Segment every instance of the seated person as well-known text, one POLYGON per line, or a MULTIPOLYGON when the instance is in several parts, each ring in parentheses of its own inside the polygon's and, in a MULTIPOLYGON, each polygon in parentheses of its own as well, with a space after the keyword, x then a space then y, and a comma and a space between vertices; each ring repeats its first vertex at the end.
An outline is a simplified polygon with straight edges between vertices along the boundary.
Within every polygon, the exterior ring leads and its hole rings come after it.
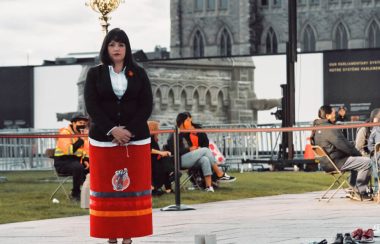
MULTIPOLYGON (((193 133, 188 133, 190 139, 192 143, 192 146, 198 148, 208 148, 209 146, 209 140, 206 133, 198 132, 191 132, 193 133)), ((188 112, 184 112, 183 114, 187 116, 187 118, 184 123, 184 128, 187 129, 197 129, 201 128, 201 125, 199 124, 193 123, 191 114, 188 112)))
MULTIPOLYGON (((376 143, 379 143, 380 141, 380 126, 374 126, 371 130, 370 134, 368 138, 368 148, 369 152, 373 154, 375 147, 376 143)), ((371 122, 376 122, 374 123, 380 122, 380 109, 376 108, 378 109, 374 109, 371 113, 371 117, 373 117, 371 122)))
MULTIPOLYGON (((218 180, 222 182, 231 182, 236 180, 236 178, 228 175, 221 170, 216 163, 216 160, 212 153, 208 147, 199 147, 199 145, 194 145, 190 137, 190 133, 179 133, 179 149, 180 155, 181 167, 188 169, 196 165, 200 166, 205 180, 206 192, 214 192, 212 185, 212 179, 211 177, 213 169, 217 176, 218 180)), ((176 122, 177 126, 181 129, 190 129, 191 123, 191 118, 188 113, 181 113, 177 115, 176 122)), ((173 134, 171 134, 168 139, 168 146, 171 152, 174 153, 174 141, 173 134)))
MULTIPOLYGON (((370 179, 371 167, 371 159, 361 156, 360 152, 347 140, 340 129, 323 129, 319 130, 317 129, 313 135, 313 142, 323 148, 341 171, 351 171, 350 184, 353 188, 352 194, 352 198, 356 200, 372 200, 372 196, 368 192, 368 184, 370 179)), ((319 110, 318 115, 320 119, 318 119, 314 122, 315 126, 327 126, 332 125, 332 121, 335 121, 335 111, 330 105, 324 105, 319 110)))
MULTIPOLYGON (((357 130, 355 141, 355 148, 360 152, 362 156, 369 157, 368 140, 371 131, 371 127, 362 127, 357 130)), ((370 122, 370 119, 369 119, 364 122, 370 122)))
POLYGON ((336 122, 345 122, 349 121, 349 119, 346 113, 347 113, 347 108, 343 106, 340 106, 338 110, 338 115, 336 119, 336 122))
MULTIPOLYGON (((173 192, 171 187, 171 183, 174 179, 174 164, 173 159, 170 151, 166 151, 160 150, 158 143, 158 134, 151 134, 151 157, 152 179, 152 195, 162 195, 162 191, 161 188, 163 184, 165 187, 165 192, 169 193, 173 192)), ((148 121, 148 125, 150 132, 159 130, 159 123, 156 121, 148 121)))
MULTIPOLYGON (((195 148, 209 148, 209 140, 207 134, 202 132, 192 132, 188 134, 188 135, 192 145, 195 148)), ((184 128, 187 129, 200 129, 201 125, 193 122, 191 114, 188 112, 183 112, 183 114, 187 115, 187 120, 185 120, 184 124, 184 128)), ((212 178, 212 186, 215 187, 217 186, 217 180, 214 173, 213 173, 212 178)), ((199 185, 204 188, 204 183, 200 184, 198 183, 200 182, 195 182, 194 178, 191 178, 192 183, 195 185, 199 185)), ((202 172, 194 172, 197 170, 201 170, 199 169, 193 169, 192 174, 198 175, 202 175, 202 172)))
MULTIPOLYGON (((370 155, 370 151, 368 147, 370 143, 368 143, 369 135, 370 137, 372 127, 362 127, 358 129, 355 141, 355 146, 363 156, 365 156, 369 157, 370 155)), ((380 116, 380 109, 378 108, 377 108, 371 111, 370 118, 365 122, 371 122, 369 123, 375 122, 374 120, 378 121, 378 119, 380 116)), ((372 146, 373 145, 374 147, 374 144, 370 145, 372 146)))
MULTIPOLYGON (((73 177, 73 187, 71 193, 72 199, 76 201, 80 201, 80 187, 83 183, 89 167, 88 161, 88 157, 85 156, 89 154, 85 150, 85 145, 88 145, 88 137, 61 137, 57 139, 56 147, 54 154, 54 165, 58 173, 72 175, 73 177)), ((87 126, 88 121, 87 117, 81 114, 74 114, 71 120, 71 124, 67 127, 60 129, 59 134, 61 135, 65 135, 84 134, 87 126)))
MULTIPOLYGON (((380 127, 378 126, 372 127, 374 128, 368 127, 365 129, 370 130, 367 143, 368 153, 371 156, 373 165, 373 170, 372 175, 374 179, 374 192, 378 192, 379 185, 378 184, 379 173, 376 171, 378 171, 378 167, 379 159, 380 156, 377 156, 377 158, 373 157, 375 156, 375 145, 380 142, 380 127)), ((370 121, 371 122, 379 122, 380 120, 380 109, 376 108, 371 112, 370 121)))

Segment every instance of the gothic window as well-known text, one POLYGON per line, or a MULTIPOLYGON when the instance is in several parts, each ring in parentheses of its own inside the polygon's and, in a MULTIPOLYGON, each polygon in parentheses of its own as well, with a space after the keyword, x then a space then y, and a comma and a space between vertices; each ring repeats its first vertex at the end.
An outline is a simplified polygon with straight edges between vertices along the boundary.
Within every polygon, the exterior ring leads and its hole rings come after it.
POLYGON ((300 5, 306 5, 306 0, 297 0, 297 4, 300 5))
POLYGON ((203 11, 204 1, 205 0, 193 0, 195 1, 194 10, 197 11, 203 11))
POLYGON ((219 9, 222 10, 227 10, 228 8, 228 0, 219 0, 219 9))
POLYGON ((197 31, 196 32, 193 41, 193 56, 196 57, 203 57, 204 55, 204 45, 202 36, 199 30, 197 31))
POLYGON ((186 102, 187 98, 185 90, 183 90, 181 94, 181 100, 180 107, 180 111, 185 111, 186 109, 186 102))
POLYGON ((170 89, 168 95, 168 109, 172 111, 176 110, 174 108, 175 101, 174 94, 173 90, 170 89))
POLYGON ((205 99, 206 101, 204 102, 206 102, 205 106, 206 104, 205 109, 207 111, 211 111, 212 109, 211 99, 211 95, 210 91, 207 91, 205 99))
POLYGON ((224 108, 223 103, 223 95, 222 91, 219 91, 218 95, 218 99, 217 110, 219 114, 222 113, 223 113, 223 106, 224 108))
POLYGON ((207 10, 210 11, 214 11, 215 9, 215 0, 207 0, 207 10))
POLYGON ((266 41, 266 53, 270 54, 277 53, 277 47, 278 43, 277 42, 277 38, 275 33, 273 29, 274 28, 270 28, 267 34, 266 41))
POLYGON ((340 23, 337 27, 335 31, 334 38, 334 49, 347 49, 348 47, 348 35, 346 30, 342 23, 340 23))
POLYGON ((160 89, 157 89, 157 91, 154 97, 154 110, 157 111, 161 111, 162 97, 162 95, 160 89))
POLYGON ((369 48, 373 48, 380 47, 380 31, 379 26, 374 20, 369 27, 368 36, 368 46, 369 48))
POLYGON ((281 0, 273 0, 273 6, 276 7, 281 7, 281 0))
POLYGON ((220 40, 220 55, 223 56, 231 56, 231 39, 229 34, 225 28, 222 32, 220 40))
POLYGON ((320 0, 311 0, 310 3, 310 5, 320 5, 320 0))
POLYGON ((310 25, 309 25, 305 28, 303 36, 303 45, 302 50, 305 51, 315 51, 316 49, 316 39, 313 31, 310 25))
POLYGON ((193 101, 192 112, 198 112, 199 110, 200 105, 199 104, 199 94, 197 90, 195 90, 193 97, 193 101))

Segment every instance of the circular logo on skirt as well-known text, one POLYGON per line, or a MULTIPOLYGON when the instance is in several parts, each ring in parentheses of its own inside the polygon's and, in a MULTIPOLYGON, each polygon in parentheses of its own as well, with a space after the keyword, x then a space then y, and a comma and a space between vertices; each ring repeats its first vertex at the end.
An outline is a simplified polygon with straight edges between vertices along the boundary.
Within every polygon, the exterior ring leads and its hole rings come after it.
POLYGON ((115 191, 122 191, 126 189, 127 189, 130 184, 130 179, 128 175, 128 171, 127 168, 123 168, 125 169, 117 170, 112 178, 112 182, 113 188, 115 191))

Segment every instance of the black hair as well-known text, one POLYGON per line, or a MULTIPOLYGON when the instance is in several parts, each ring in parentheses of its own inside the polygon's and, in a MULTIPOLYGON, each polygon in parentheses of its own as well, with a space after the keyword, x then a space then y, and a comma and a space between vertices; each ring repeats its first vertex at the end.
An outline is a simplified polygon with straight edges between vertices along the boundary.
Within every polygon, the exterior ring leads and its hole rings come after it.
POLYGON ((347 108, 344 106, 340 106, 338 110, 338 111, 343 109, 343 110, 347 111, 347 108))
POLYGON ((103 41, 100 52, 99 57, 100 57, 100 61, 105 65, 113 65, 113 63, 109 55, 108 50, 108 46, 110 42, 114 41, 118 42, 123 43, 126 45, 126 52, 124 60, 124 65, 128 67, 133 69, 136 65, 136 63, 133 58, 131 49, 129 39, 127 35, 124 31, 119 28, 115 28, 108 32, 103 41))
POLYGON ((183 112, 178 114, 176 119, 176 123, 178 127, 183 124, 185 120, 189 117, 192 117, 188 115, 190 114, 186 112, 183 112))
MULTIPOLYGON (((177 121, 177 126, 179 126, 183 123, 184 123, 185 120, 190 117, 191 119, 192 117, 190 112, 183 112, 177 115, 176 123, 177 121)), ((202 125, 197 123, 195 123, 192 121, 191 123, 194 128, 202 128, 202 125)))
POLYGON ((87 121, 90 119, 87 116, 79 112, 78 113, 74 113, 71 118, 70 121, 70 122, 74 123, 72 122, 82 121, 80 120, 87 121))
POLYGON ((333 108, 329 105, 324 105, 322 106, 321 106, 318 112, 318 117, 321 119, 326 119, 326 115, 331 114, 333 112, 333 108))

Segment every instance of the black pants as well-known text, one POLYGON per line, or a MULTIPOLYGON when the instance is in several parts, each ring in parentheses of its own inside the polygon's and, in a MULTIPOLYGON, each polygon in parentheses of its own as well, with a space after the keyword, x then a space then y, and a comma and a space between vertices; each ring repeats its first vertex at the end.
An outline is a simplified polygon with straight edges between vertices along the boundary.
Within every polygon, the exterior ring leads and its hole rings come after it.
POLYGON ((174 166, 173 157, 163 157, 159 160, 156 160, 152 161, 152 184, 156 189, 161 188, 164 184, 166 189, 170 189, 171 188, 170 175, 174 173, 174 166))
POLYGON ((80 196, 80 187, 83 183, 85 180, 86 175, 88 172, 80 162, 80 158, 76 157, 69 157, 63 156, 61 157, 55 157, 54 164, 55 168, 58 173, 67 175, 71 175, 73 176, 73 180, 72 197, 79 198, 80 196))

